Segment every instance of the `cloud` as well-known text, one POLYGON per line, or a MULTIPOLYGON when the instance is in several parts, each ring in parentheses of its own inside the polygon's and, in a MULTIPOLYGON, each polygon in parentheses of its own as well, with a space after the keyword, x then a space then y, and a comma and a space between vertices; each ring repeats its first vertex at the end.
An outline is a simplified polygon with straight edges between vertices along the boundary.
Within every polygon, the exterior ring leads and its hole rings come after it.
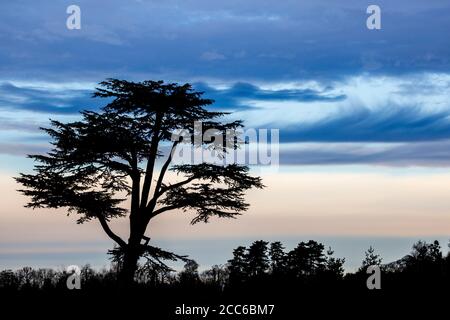
MULTIPOLYGON (((106 102, 100 99, 93 99, 92 95, 95 85, 91 84, 91 89, 68 84, 57 85, 50 83, 38 84, 31 82, 18 84, 5 81, 0 83, 0 109, 18 109, 53 114, 75 114, 84 109, 97 109, 106 102)), ((305 88, 273 89, 263 88, 247 82, 237 82, 226 88, 216 88, 204 82, 193 83, 194 88, 199 91, 203 91, 205 97, 216 101, 212 108, 242 110, 253 107, 247 102, 251 100, 266 101, 292 101, 303 102, 326 101, 341 101, 345 99, 345 95, 333 93, 331 87, 323 88, 305 88)), ((13 125, 4 119, 4 123, 8 128, 13 125)))
MULTIPOLYGON (((258 82, 227 82, 221 84, 204 82, 194 83, 194 89, 205 92, 204 96, 216 100, 212 108, 233 112, 229 117, 243 120, 248 128, 280 128, 281 164, 340 164, 357 163, 403 165, 447 165, 450 154, 438 148, 448 148, 449 143, 443 143, 450 139, 450 107, 449 100, 450 74, 436 74, 419 74, 407 77, 386 77, 360 76, 339 81, 279 82, 268 83, 258 82), (304 147, 298 149, 290 147, 299 143, 304 147)), ((46 150, 41 146, 48 140, 36 127, 48 125, 48 118, 58 118, 63 121, 72 121, 78 117, 78 111, 82 109, 96 109, 106 102, 91 98, 95 83, 64 83, 5 81, 0 83, 0 138, 2 142, 0 153, 19 155, 46 150)))
POLYGON ((0 132, 3 131, 11 131, 32 132, 37 132, 39 127, 44 123, 36 121, 33 119, 23 119, 17 120, 0 116, 0 128, 1 128, 0 132))
POLYGON ((11 1, 3 4, 0 16, 0 31, 2 46, 0 57, 0 70, 3 77, 20 78, 28 77, 65 80, 95 79, 114 76, 138 77, 144 75, 159 75, 178 79, 213 78, 237 81, 303 79, 337 79, 365 72, 395 75, 423 72, 450 72, 450 39, 441 31, 450 29, 448 14, 450 6, 449 1, 437 0, 432 3, 406 0, 393 1, 381 0, 377 3, 382 8, 382 30, 375 32, 366 29, 366 5, 356 0, 346 2, 319 0, 314 2, 269 0, 262 3, 257 0, 216 2, 201 0, 177 2, 146 1, 136 2, 109 1, 107 6, 96 6, 92 1, 82 0, 77 2, 82 12, 82 30, 67 30, 65 26, 65 6, 56 5, 50 0, 35 2, 11 1))
POLYGON ((281 130, 281 139, 286 142, 293 141, 338 142, 392 142, 415 141, 430 141, 450 138, 450 110, 438 112, 425 112, 416 106, 406 106, 389 105, 375 110, 366 107, 352 108, 347 109, 310 124, 301 124, 297 126, 290 126, 281 130))
POLYGON ((224 60, 226 59, 225 55, 218 53, 214 51, 209 51, 202 53, 201 58, 202 59, 208 61, 224 60))
POLYGON ((450 140, 442 140, 444 141, 432 142, 390 143, 379 144, 375 143, 349 143, 291 144, 287 144, 281 145, 280 156, 280 165, 345 165, 362 164, 390 166, 396 166, 400 167, 407 166, 446 167, 450 167, 450 140))
POLYGON ((292 89, 295 85, 288 90, 279 86, 269 94, 265 92, 246 90, 239 100, 248 104, 251 108, 236 110, 234 116, 244 119, 249 127, 258 128, 275 128, 280 129, 281 142, 403 142, 444 140, 450 138, 450 74, 418 74, 413 76, 379 77, 371 75, 359 76, 340 81, 334 81, 330 87, 326 82, 321 85, 308 84, 300 89, 292 89))
POLYGON ((56 90, 52 88, 39 88, 27 86, 19 86, 9 82, 0 83, 0 109, 28 110, 38 112, 42 112, 54 114, 66 114, 77 113, 81 110, 86 109, 97 109, 99 101, 92 99, 92 90, 78 89, 72 89, 56 90))
POLYGON ((0 142, 0 154, 10 155, 15 156, 19 156, 23 157, 29 154, 42 154, 48 151, 49 147, 48 145, 32 143, 8 143, 0 142))
POLYGON ((317 102, 315 101, 332 102, 341 101, 345 99, 345 95, 333 93, 330 87, 320 89, 312 88, 289 88, 271 89, 265 88, 246 82, 237 82, 226 88, 215 88, 203 82, 193 84, 196 90, 205 92, 204 96, 214 100, 215 102, 214 107, 225 109, 243 110, 248 108, 252 108, 250 101, 266 101, 264 102, 276 101, 317 102))

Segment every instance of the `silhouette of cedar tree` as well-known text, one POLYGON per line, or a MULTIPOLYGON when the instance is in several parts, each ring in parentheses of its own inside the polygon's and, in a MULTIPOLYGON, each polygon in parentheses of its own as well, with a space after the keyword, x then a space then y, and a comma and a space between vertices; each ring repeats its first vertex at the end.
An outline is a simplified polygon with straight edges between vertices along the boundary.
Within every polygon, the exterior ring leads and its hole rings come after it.
POLYGON ((37 163, 32 174, 22 174, 15 179, 25 187, 19 191, 31 198, 27 206, 31 208, 65 208, 80 215, 78 223, 97 220, 105 232, 117 245, 111 252, 121 266, 120 280, 127 285, 133 282, 139 258, 144 257, 153 265, 164 265, 163 260, 174 260, 181 259, 187 262, 187 258, 150 245, 145 235, 150 220, 168 211, 177 210, 196 212, 191 223, 208 222, 210 217, 233 218, 249 208, 244 198, 245 191, 251 188, 262 188, 261 178, 249 176, 247 166, 234 164, 220 165, 206 163, 173 165, 172 160, 173 153, 178 145, 186 144, 194 148, 207 148, 214 151, 217 157, 223 157, 227 151, 239 148, 241 141, 227 141, 226 130, 236 130, 242 127, 242 121, 225 122, 219 121, 226 113, 209 111, 205 108, 214 101, 201 97, 203 93, 194 91, 190 84, 181 85, 159 81, 132 82, 123 80, 109 79, 101 83, 94 93, 94 97, 106 98, 108 102, 99 112, 83 111, 81 120, 68 123, 52 120, 50 128, 42 128, 52 139, 53 149, 45 155, 30 155, 37 163), (202 134, 209 128, 224 137, 223 142, 213 139, 180 139, 173 141, 172 134, 178 130, 185 130, 191 135, 202 134), (129 216, 129 239, 125 241, 111 229, 109 223, 112 219, 129 216), (164 178, 168 170, 175 172, 180 180, 169 182, 164 178), (195 132, 194 122, 202 122, 202 132, 195 132), (158 174, 155 163, 165 156, 158 174), (125 199, 130 199, 129 209, 124 206, 125 199), (164 153, 164 146, 170 143, 169 151, 164 153))

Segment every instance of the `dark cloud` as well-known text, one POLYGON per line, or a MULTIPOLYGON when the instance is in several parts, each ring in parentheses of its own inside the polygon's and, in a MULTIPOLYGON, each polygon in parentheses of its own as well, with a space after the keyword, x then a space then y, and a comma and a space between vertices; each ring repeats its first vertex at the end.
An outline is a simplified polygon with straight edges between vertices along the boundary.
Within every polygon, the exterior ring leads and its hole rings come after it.
POLYGON ((311 124, 300 124, 283 128, 280 131, 280 138, 282 142, 294 142, 298 141, 317 142, 393 142, 416 141, 429 141, 446 139, 450 139, 450 110, 435 112, 425 112, 421 108, 414 106, 406 106, 390 105, 381 108, 371 109, 363 107, 351 108, 329 116, 311 124))
MULTIPOLYGON (((317 121, 306 123, 300 117, 297 125, 279 124, 281 142, 387 142, 428 141, 441 140, 450 138, 450 108, 445 108, 440 111, 424 111, 423 106, 410 106, 391 104, 387 103, 384 107, 369 108, 363 106, 342 108, 317 121)), ((205 97, 215 99, 213 107, 225 110, 229 109, 241 111, 252 108, 255 114, 260 114, 262 121, 272 121, 265 118, 264 111, 246 104, 247 100, 263 101, 326 102, 343 102, 347 97, 342 94, 334 94, 332 86, 321 90, 307 89, 287 89, 273 90, 263 89, 250 83, 238 82, 225 89, 217 89, 204 83, 194 83, 195 90, 205 91, 205 97)), ((36 111, 49 114, 75 114, 84 109, 94 110, 106 103, 100 99, 92 99, 92 90, 69 90, 39 89, 27 87, 19 87, 10 83, 2 83, 0 87, 0 107, 36 111)), ((28 119, 15 119, 0 117, 1 130, 18 130, 33 131, 44 124, 28 119)), ((283 112, 281 105, 278 111, 283 112)), ((297 108, 303 108, 301 104, 297 108)))
POLYGON ((98 105, 100 101, 92 99, 92 91, 88 90, 72 90, 68 89, 55 91, 50 89, 39 89, 27 87, 20 87, 7 82, 0 84, 0 108, 13 109, 18 109, 55 114, 66 114, 77 113, 81 110, 86 109, 97 109, 98 105))
POLYGON ((67 30, 65 24, 65 8, 73 2, 44 0, 39 2, 11 1, 3 3, 0 15, 0 31, 2 46, 0 54, 0 67, 3 77, 62 79, 90 79, 96 81, 106 77, 191 79, 202 77, 235 80, 270 80, 335 78, 366 72, 377 74, 396 74, 426 71, 450 72, 450 38, 445 34, 450 28, 450 4, 447 0, 425 1, 415 0, 377 1, 382 10, 382 30, 370 31, 366 28, 366 8, 370 4, 356 0, 344 1, 319 0, 315 1, 216 1, 202 0, 180 1, 123 1, 113 0, 102 6, 87 0, 76 1, 82 11, 82 30, 67 30))
MULTIPOLYGON (((88 0, 76 1, 82 11, 82 30, 67 30, 65 24, 67 7, 72 1, 43 0, 38 2, 22 1, 3 2, 0 14, 0 39, 2 46, 0 53, 0 108, 11 110, 30 110, 51 116, 55 114, 74 114, 83 109, 95 109, 106 102, 92 99, 90 90, 59 90, 19 86, 14 80, 61 82, 100 81, 108 77, 125 78, 133 80, 160 79, 183 82, 214 80, 235 84, 227 89, 217 89, 199 81, 195 87, 206 92, 205 96, 216 100, 216 108, 242 110, 251 108, 244 100, 307 102, 333 102, 345 100, 345 95, 330 94, 335 90, 292 89, 288 90, 263 89, 251 83, 276 83, 313 79, 321 83, 335 83, 359 74, 404 76, 426 72, 450 73, 450 38, 445 34, 450 28, 450 2, 446 0, 426 1, 415 0, 377 1, 382 10, 382 31, 368 31, 365 25, 367 3, 358 0, 338 1, 323 0, 311 1, 242 0, 214 1, 207 0, 127 1, 112 0, 102 6, 88 0)), ((383 109, 359 107, 343 110, 322 120, 307 124, 299 120, 299 125, 280 124, 281 142, 419 142, 444 141, 450 137, 449 111, 423 111, 423 106, 386 105, 383 109)), ((410 148, 369 155, 319 150, 310 151, 310 158, 318 163, 380 161, 381 157, 397 159, 401 153, 413 152, 409 143, 410 148)), ((19 113, 16 121, 0 119, 2 130, 33 130, 34 124, 21 122, 19 113)), ((405 94, 434 91, 436 87, 412 83, 402 88, 405 94)), ((435 149, 429 161, 448 156, 435 149)), ((258 110, 253 114, 265 121, 263 112, 258 110)), ((13 150, 14 145, 8 144, 2 150, 13 150)), ((425 161, 425 154, 418 155, 425 161)), ((17 150, 26 148, 18 145, 17 150)))
MULTIPOLYGON (((77 113, 81 110, 87 109, 94 110, 105 104, 105 100, 91 98, 93 90, 72 90, 68 89, 57 91, 43 88, 39 89, 21 86, 21 87, 5 82, 0 85, 0 108, 18 109, 34 111, 53 114, 66 114, 77 113)), ((281 101, 295 101, 302 102, 325 101, 340 101, 345 99, 345 95, 334 95, 329 92, 332 88, 327 88, 322 91, 310 89, 290 89, 272 90, 262 89, 255 85, 243 82, 239 82, 226 89, 217 89, 212 87, 205 83, 194 83, 194 88, 199 91, 203 91, 205 97, 215 101, 213 108, 239 110, 243 110, 251 107, 246 104, 244 100, 281 101)), ((13 127, 15 123, 0 118, 4 125, 3 129, 13 127)))
POLYGON ((336 95, 328 92, 333 88, 329 87, 321 91, 310 89, 287 89, 273 90, 263 89, 250 83, 243 82, 239 82, 226 89, 216 89, 204 83, 198 83, 194 84, 195 89, 201 91, 205 91, 205 97, 212 99, 215 101, 214 107, 226 109, 240 110, 252 108, 245 104, 245 100, 281 101, 313 102, 318 101, 340 101, 345 99, 345 95, 336 95))

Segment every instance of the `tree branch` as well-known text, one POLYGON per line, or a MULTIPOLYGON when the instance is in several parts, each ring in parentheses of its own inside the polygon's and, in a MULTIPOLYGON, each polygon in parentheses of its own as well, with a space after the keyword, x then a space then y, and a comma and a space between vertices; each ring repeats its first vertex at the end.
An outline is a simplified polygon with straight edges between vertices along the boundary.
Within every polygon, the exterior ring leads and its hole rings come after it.
POLYGON ((189 178, 174 184, 169 185, 162 188, 160 190, 156 196, 159 197, 166 192, 170 190, 172 190, 179 187, 189 183, 196 179, 196 177, 193 177, 193 176, 189 178))
POLYGON ((167 206, 154 211, 152 213, 150 218, 152 218, 166 211, 168 211, 180 208, 183 206, 174 205, 170 205, 172 206, 167 206))
POLYGON ((177 145, 178 145, 179 141, 175 141, 173 144, 169 155, 168 158, 162 167, 161 170, 155 189, 154 195, 152 200, 156 198, 159 193, 164 177, 165 174, 172 160, 173 154, 177 145))
POLYGON ((110 168, 114 170, 122 171, 129 175, 133 174, 132 173, 132 171, 130 167, 129 167, 125 164, 112 160, 103 161, 103 160, 98 159, 93 161, 98 163, 110 168))
POLYGON ((132 182, 131 207, 131 211, 130 215, 134 214, 138 211, 139 207, 140 197, 140 174, 138 166, 138 161, 137 156, 133 151, 132 156, 132 182))
POLYGON ((141 203, 141 208, 145 208, 147 206, 148 196, 149 198, 150 189, 153 177, 154 166, 157 155, 159 139, 159 132, 161 128, 162 116, 160 112, 157 111, 155 121, 155 129, 153 132, 150 149, 149 156, 147 163, 144 182, 142 190, 141 203))
POLYGON ((124 248, 127 246, 126 242, 112 231, 109 226, 105 218, 106 217, 104 217, 100 215, 96 215, 102 227, 106 234, 120 246, 123 248, 124 248))

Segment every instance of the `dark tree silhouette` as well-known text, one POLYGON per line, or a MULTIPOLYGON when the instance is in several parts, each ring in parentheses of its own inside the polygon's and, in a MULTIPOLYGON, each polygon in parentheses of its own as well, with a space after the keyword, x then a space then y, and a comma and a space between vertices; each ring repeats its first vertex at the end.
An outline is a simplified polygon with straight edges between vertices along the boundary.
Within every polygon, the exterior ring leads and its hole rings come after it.
POLYGON ((227 283, 229 276, 229 274, 228 269, 221 265, 214 265, 210 268, 212 269, 207 270, 202 273, 202 278, 205 283, 217 286, 221 289, 223 289, 227 283))
POLYGON ((248 276, 247 271, 248 269, 247 264, 246 247, 240 246, 233 250, 233 258, 228 261, 228 266, 230 281, 232 285, 238 284, 246 280, 248 276))
POLYGON ((432 243, 427 243, 423 241, 419 241, 413 245, 412 251, 409 255, 405 257, 406 265, 406 271, 413 273, 425 274, 429 277, 432 277, 439 273, 441 268, 443 265, 443 258, 439 242, 436 240, 432 243))
POLYGON ((282 243, 278 241, 270 243, 269 253, 271 264, 271 268, 272 274, 280 274, 284 272, 286 267, 286 253, 284 252, 284 248, 282 243))
POLYGON ((260 276, 264 274, 268 271, 269 267, 268 246, 268 242, 261 240, 253 242, 250 246, 247 251, 246 257, 247 263, 247 272, 249 276, 254 277, 260 276))
POLYGON ((439 242, 436 240, 432 243, 427 243, 423 241, 419 241, 413 245, 413 250, 409 256, 409 260, 421 263, 422 262, 439 262, 442 258, 442 254, 439 242))
MULTIPOLYGON (((298 301, 302 301, 302 306, 314 312, 333 302, 337 303, 332 312, 347 304, 371 307, 375 302, 390 306, 398 303, 398 296, 408 297, 408 301, 419 301, 427 313, 437 297, 448 298, 445 294, 450 284, 450 253, 443 254, 438 242, 428 243, 421 241, 415 244, 410 254, 392 263, 382 265, 382 291, 369 290, 366 286, 368 275, 359 271, 354 273, 348 272, 343 276, 343 258, 334 258, 331 248, 324 254, 324 245, 314 241, 302 242, 289 254, 298 258, 286 260, 286 267, 283 272, 275 273, 271 267, 261 276, 249 275, 249 250, 253 246, 257 257, 265 250, 255 250, 264 247, 264 241, 256 241, 251 247, 237 247, 227 268, 217 265, 199 275, 197 263, 190 259, 181 272, 168 271, 164 269, 140 269, 136 278, 138 282, 134 291, 127 291, 122 295, 115 290, 116 268, 95 270, 86 265, 82 269, 82 295, 75 295, 89 301, 95 301, 103 306, 113 301, 130 301, 131 306, 148 305, 153 315, 161 311, 161 318, 172 318, 174 305, 198 303, 220 304, 249 299, 256 301, 270 300, 280 309, 286 310, 281 317, 277 315, 274 319, 290 319, 292 314, 299 314, 298 301), (422 304, 423 298, 432 296, 431 301, 422 304)), ((66 288, 67 272, 63 270, 35 269, 26 267, 15 271, 8 270, 0 271, 0 294, 3 298, 3 303, 6 297, 18 297, 32 301, 44 296, 44 301, 61 299, 61 305, 75 296, 66 288)), ((379 263, 380 259, 374 250, 368 250, 367 266, 379 263)), ((410 304, 406 304, 399 310, 403 314, 410 304)), ((282 248, 280 242, 273 247, 282 248)))
POLYGON ((189 260, 184 266, 184 269, 180 272, 179 276, 179 280, 182 284, 192 286, 196 284, 199 280, 198 267, 199 267, 198 263, 193 260, 189 260))
POLYGON ((150 262, 158 264, 165 259, 178 259, 182 257, 149 245, 145 235, 150 219, 168 211, 177 209, 196 212, 191 223, 207 222, 211 216, 232 218, 246 210, 249 206, 244 200, 244 192, 252 187, 263 188, 260 178, 248 176, 248 167, 235 164, 219 165, 205 163, 174 165, 172 161, 173 152, 179 144, 188 144, 194 147, 208 148, 223 157, 228 150, 237 148, 239 143, 227 141, 225 133, 242 127, 241 121, 226 123, 217 120, 226 113, 207 111, 205 107, 212 104, 212 100, 202 98, 202 93, 194 91, 190 85, 165 84, 161 81, 130 82, 122 80, 110 79, 101 83, 94 96, 108 99, 109 103, 98 112, 82 111, 82 120, 69 123, 51 121, 52 127, 43 129, 51 136, 54 148, 47 155, 30 155, 37 163, 34 174, 21 174, 17 179, 25 188, 19 191, 32 198, 27 206, 33 208, 65 208, 80 215, 78 224, 97 218, 105 233, 118 245, 112 253, 121 260, 121 279, 126 283, 132 283, 139 258, 144 255, 150 262), (196 121, 202 121, 202 130, 214 129, 216 133, 225 136, 223 144, 213 138, 209 141, 190 139, 172 141, 173 131, 186 130, 191 134, 198 133, 192 124, 196 121), (129 215, 129 238, 126 242, 109 227, 109 220, 129 215), (158 173, 154 168, 158 158, 163 156, 164 147, 169 144, 169 149, 158 173), (181 178, 169 184, 165 178, 165 173, 171 169, 181 178), (124 208, 123 201, 130 197, 129 209, 124 208))
POLYGON ((337 280, 339 280, 343 278, 344 274, 345 271, 343 266, 345 262, 345 258, 336 258, 332 255, 334 255, 334 251, 333 251, 330 246, 327 252, 327 253, 325 265, 325 275, 332 279, 337 280))
POLYGON ((288 266, 289 270, 294 276, 298 277, 302 277, 306 276, 315 275, 325 270, 326 266, 326 258, 324 252, 324 245, 312 240, 307 241, 309 242, 302 242, 298 244, 298 246, 288 253, 288 266))
POLYGON ((365 257, 363 261, 362 262, 361 266, 358 270, 358 272, 361 272, 365 274, 366 271, 369 266, 376 265, 380 266, 382 262, 382 259, 380 255, 376 253, 374 249, 371 245, 368 250, 365 253, 365 257))

